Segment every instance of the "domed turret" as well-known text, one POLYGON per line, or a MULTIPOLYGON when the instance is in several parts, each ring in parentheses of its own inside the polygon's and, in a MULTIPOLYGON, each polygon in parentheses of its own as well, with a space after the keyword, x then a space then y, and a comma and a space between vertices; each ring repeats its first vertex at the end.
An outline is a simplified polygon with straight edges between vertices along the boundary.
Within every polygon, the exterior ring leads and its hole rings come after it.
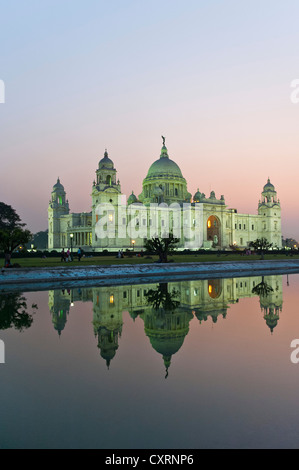
POLYGON ((127 203, 129 205, 133 204, 138 202, 137 198, 132 190, 132 194, 129 197, 127 203))
POLYGON ((200 202, 200 200, 202 196, 202 195, 199 191, 199 189, 198 189, 193 198, 193 200, 196 204, 196 202, 200 202))
POLYGON ((104 157, 100 161, 98 165, 98 169, 96 171, 96 179, 93 184, 93 194, 97 193, 98 191, 102 191, 108 188, 113 188, 120 192, 120 185, 119 181, 116 181, 116 174, 117 172, 114 166, 113 161, 109 158, 107 150, 105 150, 104 157))
POLYGON ((278 200, 277 199, 277 193, 273 184, 271 183, 269 178, 268 177, 267 183, 264 185, 262 195, 262 200, 259 205, 272 205, 274 204, 279 206, 280 205, 278 200))
POLYGON ((53 187, 53 191, 59 191, 64 192, 64 186, 61 184, 60 179, 58 176, 57 182, 53 187))
POLYGON ((105 150, 104 157, 100 160, 99 165, 99 169, 112 169, 114 168, 114 164, 112 160, 108 157, 108 153, 107 150, 105 150))
POLYGON ((270 191, 276 192, 275 189, 274 185, 271 183, 269 177, 267 181, 267 182, 263 189, 263 192, 270 191))

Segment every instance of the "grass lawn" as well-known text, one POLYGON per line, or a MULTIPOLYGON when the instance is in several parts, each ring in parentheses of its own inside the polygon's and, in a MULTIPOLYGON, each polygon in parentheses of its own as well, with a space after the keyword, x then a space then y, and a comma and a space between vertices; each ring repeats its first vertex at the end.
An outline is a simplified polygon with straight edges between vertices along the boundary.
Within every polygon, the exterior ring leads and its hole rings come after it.
MULTIPOLYGON (((69 266, 109 265, 140 264, 152 263, 158 260, 158 256, 152 256, 149 260, 146 256, 142 257, 126 257, 123 259, 119 259, 114 256, 106 256, 87 258, 82 258, 79 263, 75 255, 73 263, 63 263, 60 261, 60 257, 43 259, 41 258, 12 258, 12 263, 18 264, 22 267, 42 267, 69 266)), ((260 260, 260 255, 255 255, 245 256, 237 253, 220 255, 207 253, 208 254, 192 254, 172 255, 169 259, 176 263, 206 262, 237 261, 249 261, 260 260)), ((264 256, 264 260, 286 260, 299 259, 299 255, 289 256, 278 254, 269 254, 264 256)))

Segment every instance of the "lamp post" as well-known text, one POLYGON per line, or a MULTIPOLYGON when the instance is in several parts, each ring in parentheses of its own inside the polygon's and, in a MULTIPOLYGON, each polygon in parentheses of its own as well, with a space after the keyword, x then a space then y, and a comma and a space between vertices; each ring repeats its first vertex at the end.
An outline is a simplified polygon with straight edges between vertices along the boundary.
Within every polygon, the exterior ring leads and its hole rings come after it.
POLYGON ((74 234, 72 233, 70 234, 71 248, 71 259, 73 259, 73 240, 74 234))
POLYGON ((134 252, 135 242, 136 244, 135 240, 132 240, 133 250, 134 252))

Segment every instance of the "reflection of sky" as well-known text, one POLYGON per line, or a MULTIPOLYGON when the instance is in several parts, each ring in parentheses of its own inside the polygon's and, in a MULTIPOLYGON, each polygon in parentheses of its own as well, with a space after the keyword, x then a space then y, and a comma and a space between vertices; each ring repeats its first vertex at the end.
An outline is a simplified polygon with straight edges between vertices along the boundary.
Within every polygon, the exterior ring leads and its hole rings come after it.
POLYGON ((229 206, 238 208, 239 212, 255 213, 262 188, 269 176, 277 188, 283 209, 283 231, 286 236, 299 237, 299 224, 293 215, 297 210, 296 187, 299 107, 290 103, 290 82, 298 77, 298 2, 294 0, 279 2, 253 0, 245 6, 235 0, 213 2, 172 0, 144 2, 135 0, 107 2, 102 1, 46 0, 42 2, 12 0, 1 5, 1 77, 6 83, 6 104, 0 106, 1 138, 2 199, 13 205, 34 231, 46 228, 47 207, 51 189, 59 175, 67 191, 72 212, 88 211, 91 205, 90 194, 95 168, 106 147, 115 163, 124 194, 140 194, 142 181, 150 165, 159 155, 162 134, 166 136, 170 155, 180 166, 192 195, 199 189, 207 195, 213 189, 217 196, 224 194, 229 206))
POLYGON ((98 348, 93 329, 92 302, 76 302, 68 316, 67 323, 60 338, 54 329, 48 307, 48 293, 27 294, 28 304, 37 303, 39 308, 35 314, 33 326, 21 334, 14 331, 0 332, 0 336, 6 343, 6 365, 0 367, 1 384, 0 399, 1 428, 0 435, 0 447, 78 447, 133 448, 261 447, 297 447, 298 411, 298 367, 290 362, 290 344, 299 331, 299 318, 297 314, 297 296, 299 275, 292 275, 289 288, 284 277, 283 307, 278 324, 272 336, 264 320, 257 297, 243 299, 229 307, 226 319, 219 316, 216 325, 210 319, 200 324, 196 317, 191 320, 190 329, 182 347, 172 359, 169 376, 166 381, 162 358, 151 346, 145 334, 143 321, 139 316, 134 322, 127 312, 123 316, 124 323, 117 353, 108 370, 98 348))

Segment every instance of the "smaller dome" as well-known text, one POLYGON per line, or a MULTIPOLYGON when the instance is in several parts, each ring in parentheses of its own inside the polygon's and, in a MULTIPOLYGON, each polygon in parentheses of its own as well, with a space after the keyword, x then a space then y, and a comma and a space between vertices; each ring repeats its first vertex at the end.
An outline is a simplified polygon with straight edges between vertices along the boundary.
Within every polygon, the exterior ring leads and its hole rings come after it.
POLYGON ((58 191, 56 190, 63 191, 64 191, 64 186, 60 183, 60 179, 58 176, 57 182, 53 187, 53 191, 58 191))
POLYGON ((114 164, 112 160, 108 157, 108 154, 107 149, 104 154, 104 158, 101 159, 99 163, 99 169, 103 168, 112 169, 114 168, 114 164))
POLYGON ((275 192, 275 188, 273 184, 271 183, 269 177, 267 183, 264 187, 263 189, 264 193, 266 191, 271 191, 275 192))
POLYGON ((127 203, 129 205, 137 202, 137 198, 132 190, 132 194, 129 197, 127 203))
POLYGON ((199 202, 202 196, 202 195, 199 191, 199 189, 198 189, 194 196, 194 202, 199 202))

